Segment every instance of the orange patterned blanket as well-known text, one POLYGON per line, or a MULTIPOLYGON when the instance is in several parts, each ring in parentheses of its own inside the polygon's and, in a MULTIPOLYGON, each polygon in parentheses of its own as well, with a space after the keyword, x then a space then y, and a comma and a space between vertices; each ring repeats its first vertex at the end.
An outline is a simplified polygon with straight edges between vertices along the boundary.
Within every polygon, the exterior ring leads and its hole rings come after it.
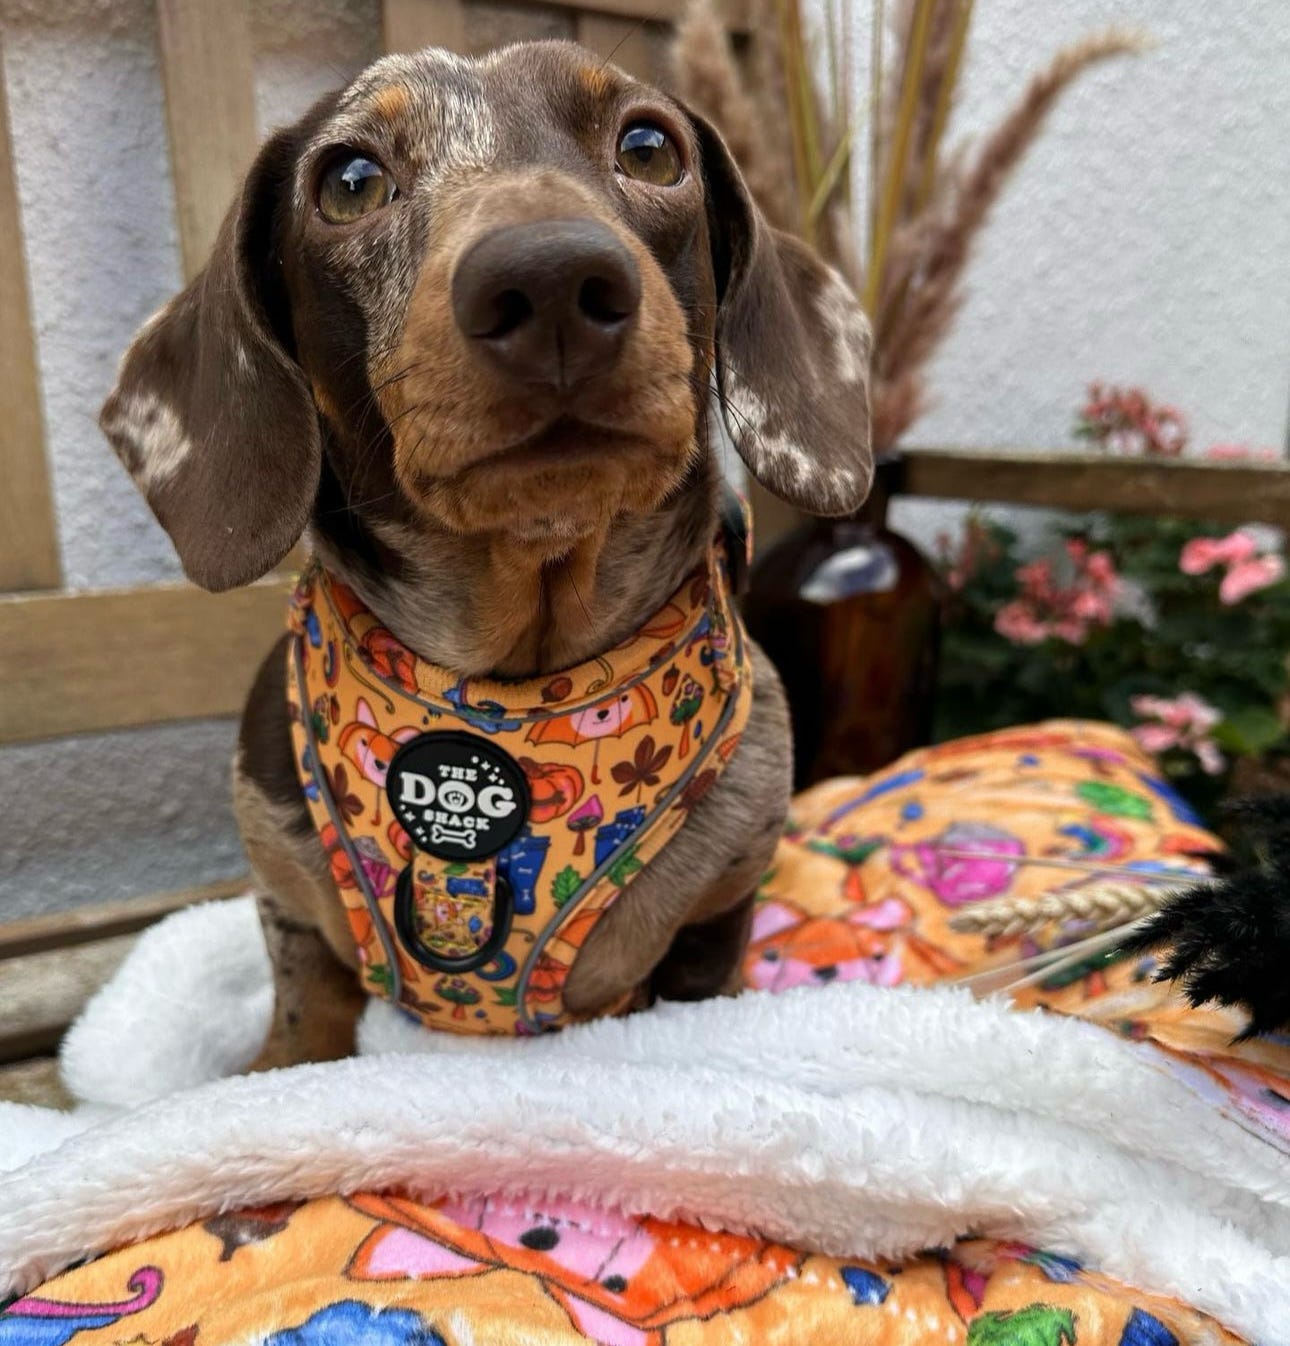
MULTIPOLYGON (((489 1174, 480 1172, 478 1196, 430 1203, 392 1193, 334 1196, 224 1213, 100 1256, 10 1303, 0 1315, 0 1346, 220 1346, 253 1342, 274 1346, 571 1346, 911 1346, 963 1342, 971 1346, 1235 1346, 1245 1340, 1186 1304, 1126 1286, 1066 1256, 1002 1240, 968 1239, 903 1260, 826 1257, 756 1238, 588 1206, 564 1197, 516 1200, 486 1195, 489 1174)), ((1125 735, 1103 726, 1056 723, 925 749, 869 780, 831 782, 798 799, 789 833, 761 895, 747 965, 748 985, 766 991, 848 980, 924 984, 996 970, 1000 984, 1020 980, 1034 955, 1082 940, 1081 896, 1109 875, 1197 873, 1216 844, 1125 735), (1056 892, 1060 916, 1035 932, 996 936, 955 929, 955 915, 1001 899, 1020 905, 1056 892)), ((1162 1066, 1267 1145, 1290 1151, 1290 1042, 1268 1039, 1232 1046, 1239 1023, 1229 1012, 1189 1011, 1151 978, 1152 964, 1102 950, 1061 961, 1014 992, 1018 1006, 1080 1016, 1121 1037, 1156 1045, 1162 1066)), ((1044 1089, 1043 1062, 1036 1062, 1035 1089, 1044 1089)))

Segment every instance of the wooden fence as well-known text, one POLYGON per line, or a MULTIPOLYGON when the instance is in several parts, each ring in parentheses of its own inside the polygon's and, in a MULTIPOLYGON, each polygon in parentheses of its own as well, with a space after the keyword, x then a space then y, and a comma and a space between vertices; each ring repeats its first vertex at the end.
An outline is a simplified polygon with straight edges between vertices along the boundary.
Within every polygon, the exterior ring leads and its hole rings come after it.
MULTIPOLYGON (((217 598, 180 584, 81 594, 61 593, 58 536, 43 436, 41 402, 3 71, 0 60, 0 384, 0 744, 237 713, 257 663, 281 626, 285 583, 279 576, 217 598)), ((185 274, 198 271, 255 146, 254 91, 248 0, 157 0, 159 42, 179 232, 185 274)), ((905 490, 920 496, 1187 515, 1229 521, 1260 520, 1290 528, 1290 469, 1110 460, 1033 452, 965 453, 924 449, 911 452, 905 490)), ((575 37, 642 78, 665 82, 669 32, 685 0, 505 0, 383 0, 384 44, 389 51, 440 45, 468 53, 526 37, 575 37)), ((183 894, 143 900, 125 918, 117 910, 26 924, 0 932, 0 1062, 48 1049, 83 997, 122 953, 130 930, 193 896, 183 894), (21 963, 34 957, 64 990, 33 1001, 30 988, 54 984, 21 963), (67 956, 70 943, 85 947, 80 962, 67 956)), ((736 32, 747 26, 746 0, 725 0, 725 18, 736 32)), ((49 1065, 31 1066, 47 1084, 49 1065)))

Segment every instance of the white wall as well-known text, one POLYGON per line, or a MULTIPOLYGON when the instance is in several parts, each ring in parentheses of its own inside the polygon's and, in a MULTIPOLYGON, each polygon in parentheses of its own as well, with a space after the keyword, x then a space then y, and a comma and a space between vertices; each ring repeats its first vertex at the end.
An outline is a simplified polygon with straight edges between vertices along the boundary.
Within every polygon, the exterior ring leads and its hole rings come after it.
MULTIPOLYGON (((958 125, 969 131, 988 128, 1050 52, 1095 27, 1115 23, 1144 27, 1157 42, 1150 53, 1096 67, 1068 92, 994 213, 968 275, 970 298, 932 371, 933 408, 912 436, 923 443, 1070 447, 1074 414, 1089 380, 1139 384, 1186 412, 1198 447, 1225 440, 1284 448, 1290 411, 1290 10, 1282 0, 1070 0, 1062 5, 1027 0, 977 0, 958 125)), ((907 503, 896 514, 897 523, 927 536, 953 514, 907 503)), ((857 60, 867 81, 867 44, 857 60)))
MULTIPOLYGON (((915 433, 922 440, 962 444, 1063 444, 1084 383, 1093 377, 1138 382, 1185 407, 1201 443, 1221 439, 1280 445, 1285 441, 1290 361, 1290 15, 1280 0, 1083 0, 977 0, 960 125, 982 126, 1020 90, 1029 71, 1059 43, 1103 22, 1130 21, 1151 29, 1160 45, 1145 58, 1104 68, 1083 81, 1062 106, 995 216, 970 274, 971 297, 934 371, 935 408, 915 433)), ((93 419, 131 332, 179 283, 180 270, 151 0, 0 0, 5 60, 63 562, 70 586, 93 588, 177 577, 174 555, 97 432, 93 419)), ((109 735, 0 753, 0 917, 219 877, 236 868, 236 842, 226 800, 232 726, 202 724, 137 735, 109 735)), ((290 118, 378 53, 378 0, 253 0, 261 127, 290 118)), ((924 536, 939 524, 936 508, 903 506, 901 518, 924 536)), ((862 81, 868 46, 862 33, 855 54, 862 81)))

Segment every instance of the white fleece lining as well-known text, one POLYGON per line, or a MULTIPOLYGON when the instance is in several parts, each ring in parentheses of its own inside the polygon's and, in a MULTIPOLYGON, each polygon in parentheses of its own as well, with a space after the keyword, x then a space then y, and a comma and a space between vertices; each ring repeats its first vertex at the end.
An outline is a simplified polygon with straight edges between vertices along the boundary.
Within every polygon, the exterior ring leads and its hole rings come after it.
MULTIPOLYGON (((0 1292, 24 1292, 77 1257, 242 1205, 394 1185, 432 1196, 496 1190, 556 1194, 733 1229, 751 1229, 800 1247, 848 1256, 902 1256, 968 1233, 1022 1240, 1075 1256, 1131 1284, 1186 1300, 1264 1346, 1290 1346, 1290 1161, 1162 1070, 1151 1050, 1082 1023, 975 1002, 959 990, 877 989, 854 984, 659 1009, 535 1042, 479 1041, 426 1033, 374 1005, 362 1026, 363 1047, 423 1049, 206 1084, 75 1134, 36 1135, 48 1113, 0 1107, 0 1145, 59 1145, 0 1179, 0 1292)), ((168 1053, 154 1044, 148 1060, 160 1070, 168 1053)))

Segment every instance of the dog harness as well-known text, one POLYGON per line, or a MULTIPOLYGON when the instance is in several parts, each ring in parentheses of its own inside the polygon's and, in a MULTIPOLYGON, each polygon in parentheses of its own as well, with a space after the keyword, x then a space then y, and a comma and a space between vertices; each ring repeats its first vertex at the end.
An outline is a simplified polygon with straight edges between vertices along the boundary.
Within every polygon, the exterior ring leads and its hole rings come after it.
POLYGON ((729 763, 749 714, 753 687, 745 635, 735 609, 725 547, 714 542, 706 561, 629 641, 575 669, 528 681, 461 679, 421 658, 399 641, 345 584, 316 564, 303 575, 291 600, 287 682, 298 775, 356 941, 364 989, 391 1000, 428 1025, 460 1033, 534 1034, 568 1022, 561 991, 580 947, 623 888, 680 828, 729 763))

